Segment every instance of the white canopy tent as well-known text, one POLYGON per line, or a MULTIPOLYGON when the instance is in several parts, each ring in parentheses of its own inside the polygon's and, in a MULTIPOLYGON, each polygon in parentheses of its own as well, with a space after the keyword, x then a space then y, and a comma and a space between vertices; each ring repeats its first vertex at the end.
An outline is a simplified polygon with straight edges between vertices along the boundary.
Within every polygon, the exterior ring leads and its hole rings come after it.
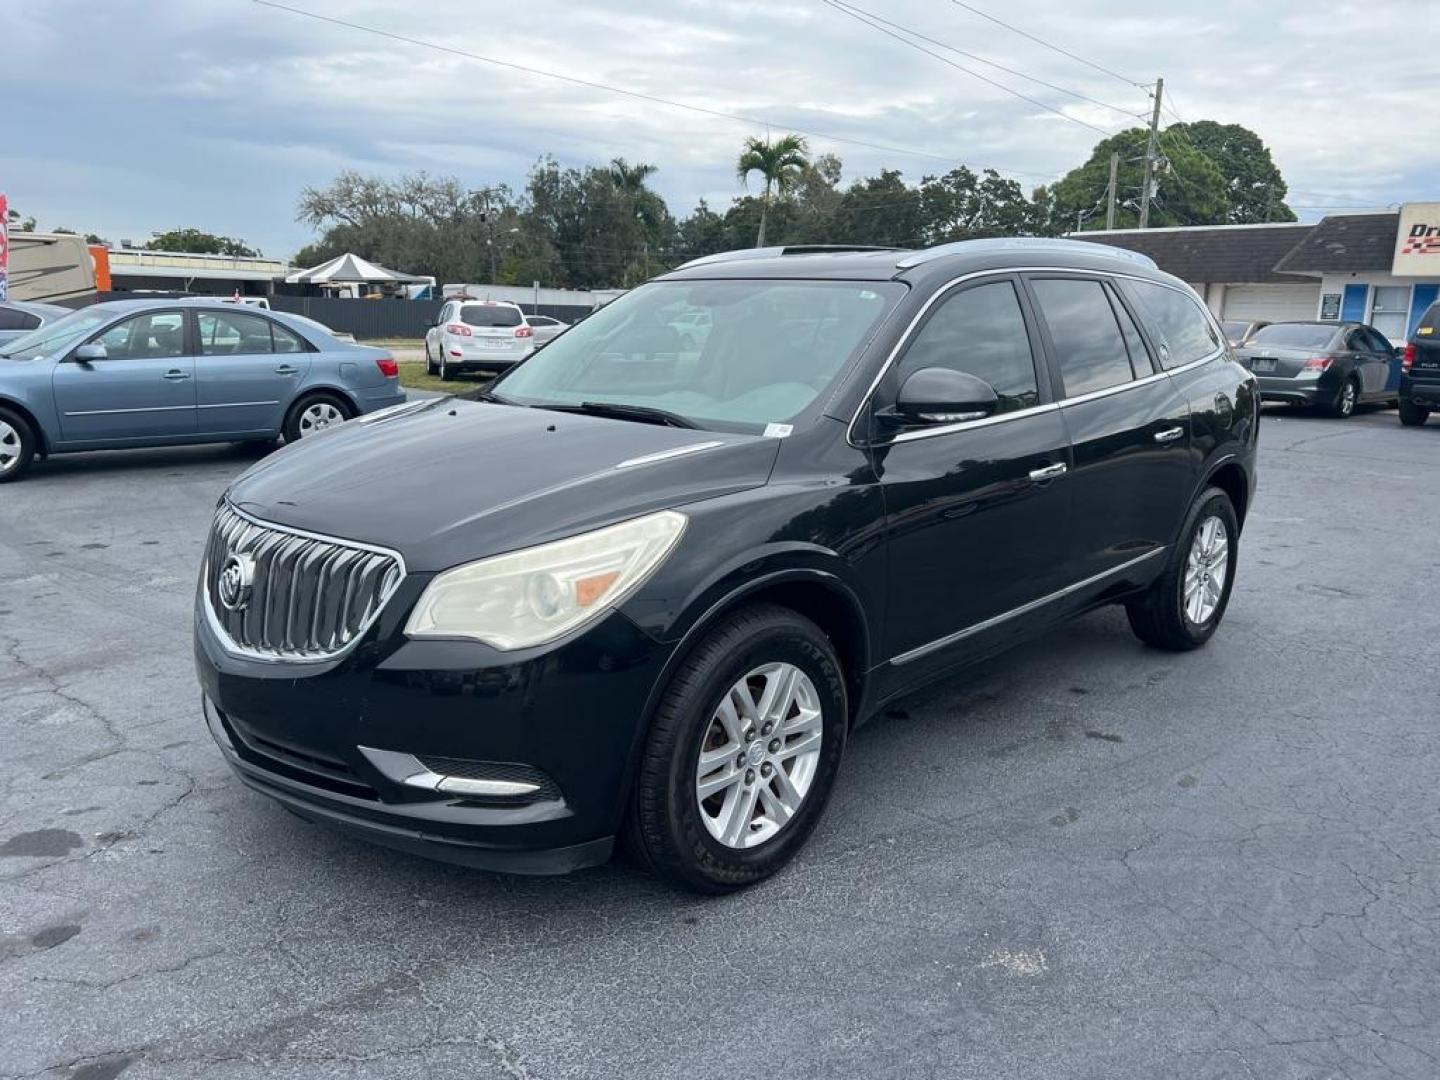
POLYGON ((297 271, 286 276, 286 284, 303 284, 327 287, 368 285, 387 286, 397 288, 408 285, 428 284, 433 285, 433 278, 400 273, 378 265, 351 253, 347 253, 312 268, 297 271))

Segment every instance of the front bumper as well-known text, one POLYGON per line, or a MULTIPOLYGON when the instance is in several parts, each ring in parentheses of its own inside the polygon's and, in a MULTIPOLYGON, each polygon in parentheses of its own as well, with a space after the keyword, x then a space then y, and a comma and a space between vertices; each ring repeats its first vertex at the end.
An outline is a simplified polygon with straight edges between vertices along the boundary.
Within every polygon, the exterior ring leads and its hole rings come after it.
POLYGON ((619 827, 648 701, 670 652, 616 612, 572 639, 546 649, 506 655, 473 641, 411 641, 398 631, 423 582, 407 580, 360 646, 339 660, 321 664, 270 663, 237 657, 227 652, 202 614, 195 621, 195 656, 208 728, 242 782, 302 815, 392 848, 471 866, 522 873, 561 873, 608 860, 619 827), (552 783, 524 798, 477 797, 410 786, 380 770, 362 747, 484 766, 500 763, 541 775, 552 783))

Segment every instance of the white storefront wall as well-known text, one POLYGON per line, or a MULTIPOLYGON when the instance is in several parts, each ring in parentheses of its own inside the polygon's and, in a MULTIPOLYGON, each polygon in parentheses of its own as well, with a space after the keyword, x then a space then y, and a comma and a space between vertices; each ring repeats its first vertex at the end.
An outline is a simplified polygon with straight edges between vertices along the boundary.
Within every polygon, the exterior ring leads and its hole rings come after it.
POLYGON ((1251 321, 1311 320, 1318 317, 1321 288, 1320 283, 1302 281, 1297 283, 1208 283, 1192 284, 1217 318, 1251 321))
MULTIPOLYGON (((1326 274, 1321 278, 1320 294, 1344 297, 1346 286, 1365 285, 1368 291, 1365 298, 1363 319, 1386 335, 1394 344, 1404 344, 1409 328, 1414 325, 1436 289, 1440 287, 1440 276, 1424 279, 1375 273, 1326 274)), ((1322 317, 1318 310, 1311 318, 1322 317)))

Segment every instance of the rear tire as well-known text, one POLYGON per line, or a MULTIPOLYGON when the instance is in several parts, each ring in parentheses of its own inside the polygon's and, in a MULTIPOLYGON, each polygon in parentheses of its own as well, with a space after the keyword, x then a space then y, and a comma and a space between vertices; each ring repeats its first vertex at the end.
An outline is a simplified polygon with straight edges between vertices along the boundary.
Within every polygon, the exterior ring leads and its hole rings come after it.
POLYGON ((448 365, 444 352, 442 351, 439 363, 438 374, 441 381, 449 382, 455 378, 456 372, 448 365))
POLYGON ((1214 633, 1227 609, 1237 565, 1239 529, 1235 511, 1226 492, 1210 486, 1196 499, 1161 574, 1146 592, 1128 602, 1126 608, 1132 631, 1147 645, 1169 651, 1188 651, 1204 645, 1214 633), (1215 555, 1216 536, 1223 545, 1224 565, 1220 566, 1215 555))
POLYGON ((1401 401, 1399 405, 1399 418, 1402 425, 1407 426, 1421 426, 1426 422, 1430 414, 1429 409, 1409 401, 1401 401))
POLYGON ((321 391, 305 395, 292 406, 283 425, 283 433, 286 444, 293 443, 317 431, 349 419, 356 413, 350 403, 338 395, 330 392, 321 391))
POLYGON ((37 441, 36 434, 26 419, 11 409, 0 407, 0 483, 9 482, 20 478, 29 468, 34 458, 37 441))
POLYGON ((426 371, 427 375, 432 376, 436 375, 436 365, 432 358, 428 341, 425 344, 425 355, 426 371))
POLYGON ((622 840, 636 861, 672 884, 702 893, 720 894, 754 884, 779 870, 803 845, 821 817, 840 764, 848 728, 846 691, 839 660, 828 637, 812 622, 789 609, 768 603, 737 610, 711 630, 677 669, 665 689, 646 740, 622 840), (768 711, 754 709, 768 700, 776 702, 768 711), (703 752, 714 764, 702 764, 703 752))
POLYGON ((1359 401, 1359 386, 1353 378, 1347 378, 1340 386, 1333 401, 1329 404, 1326 410, 1331 417, 1339 419, 1347 419, 1352 416, 1359 401))

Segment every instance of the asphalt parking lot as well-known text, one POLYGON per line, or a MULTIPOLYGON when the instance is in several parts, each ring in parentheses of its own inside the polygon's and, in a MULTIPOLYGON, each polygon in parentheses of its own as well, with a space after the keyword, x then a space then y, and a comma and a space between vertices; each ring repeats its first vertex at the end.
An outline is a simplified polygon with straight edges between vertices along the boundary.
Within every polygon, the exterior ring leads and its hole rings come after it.
POLYGON ((717 900, 680 895, 621 865, 559 879, 506 878, 427 863, 344 839, 292 817, 233 780, 204 730, 190 656, 191 594, 210 512, 225 483, 257 457, 253 451, 207 448, 59 457, 0 493, 0 1070, 3 1078, 596 1077, 1356 1078, 1440 1076, 1440 703, 1440 423, 1402 430, 1393 411, 1368 411, 1344 423, 1270 409, 1262 426, 1261 487, 1243 539, 1237 591, 1219 635, 1200 653, 1174 657, 1141 648, 1118 611, 1101 612, 895 708, 854 736, 830 813, 797 864, 749 893, 717 900))

